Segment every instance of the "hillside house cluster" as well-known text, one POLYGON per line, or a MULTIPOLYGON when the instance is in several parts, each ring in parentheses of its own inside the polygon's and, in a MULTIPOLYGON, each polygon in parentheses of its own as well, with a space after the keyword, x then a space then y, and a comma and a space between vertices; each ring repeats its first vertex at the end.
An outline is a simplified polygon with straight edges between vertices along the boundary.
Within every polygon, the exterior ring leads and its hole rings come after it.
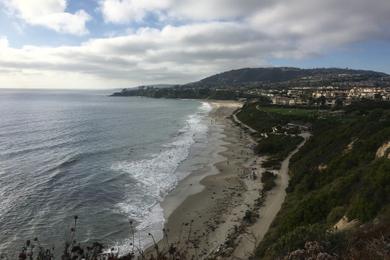
POLYGON ((382 101, 390 101, 390 87, 386 88, 366 87, 339 88, 337 87, 327 86, 329 87, 309 88, 292 88, 282 93, 267 94, 271 99, 272 103, 276 105, 288 105, 292 106, 309 105, 324 105, 328 106, 347 105, 356 100, 367 99, 382 101))

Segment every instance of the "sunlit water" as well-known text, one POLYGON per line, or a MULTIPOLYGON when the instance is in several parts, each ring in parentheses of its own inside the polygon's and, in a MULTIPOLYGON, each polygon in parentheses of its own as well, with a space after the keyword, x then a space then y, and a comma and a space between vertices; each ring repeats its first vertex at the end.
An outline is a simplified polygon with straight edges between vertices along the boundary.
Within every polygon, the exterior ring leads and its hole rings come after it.
POLYGON ((64 239, 69 236, 69 230, 75 214, 80 218, 76 238, 81 242, 90 242, 98 240, 109 246, 119 246, 123 253, 129 246, 129 218, 135 222, 138 230, 137 238, 144 244, 148 232, 158 232, 163 226, 163 212, 159 204, 164 197, 189 172, 176 171, 179 164, 187 158, 191 146, 198 141, 206 138, 207 129, 206 116, 210 108, 207 104, 198 101, 184 100, 163 100, 131 97, 127 98, 109 97, 103 92, 20 91, 0 90, 0 253, 5 252, 11 255, 21 248, 25 240, 37 237, 47 246, 55 246, 58 252, 63 246, 64 239))

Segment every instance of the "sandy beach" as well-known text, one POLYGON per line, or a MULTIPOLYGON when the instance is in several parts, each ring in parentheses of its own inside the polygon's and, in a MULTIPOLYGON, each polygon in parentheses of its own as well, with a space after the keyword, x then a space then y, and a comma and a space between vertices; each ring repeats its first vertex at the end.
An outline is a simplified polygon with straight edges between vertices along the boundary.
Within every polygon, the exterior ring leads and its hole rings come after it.
MULTIPOLYGON (((233 113, 242 106, 242 103, 217 101, 210 103, 214 109, 210 112, 211 128, 218 129, 220 135, 214 135, 220 143, 213 142, 215 146, 214 156, 215 162, 212 167, 205 168, 203 172, 193 173, 181 182, 162 204, 166 216, 165 233, 164 239, 158 242, 159 249, 168 250, 169 245, 173 243, 177 251, 185 252, 186 256, 190 256, 196 259, 247 259, 265 234, 281 206, 285 196, 285 189, 288 183, 288 163, 292 153, 282 164, 282 168, 278 174, 277 185, 266 199, 262 191, 261 175, 265 170, 259 165, 267 158, 255 156, 252 148, 254 143, 247 130, 238 126, 232 118, 233 113)), ((155 250, 151 248, 148 252, 155 250)))
POLYGON ((241 104, 237 102, 219 102, 209 102, 213 107, 210 116, 212 127, 222 128, 222 136, 220 136, 222 149, 217 147, 215 151, 217 154, 215 168, 203 173, 192 174, 181 182, 176 189, 162 204, 167 220, 165 227, 168 232, 168 241, 164 239, 158 243, 165 248, 168 243, 176 242, 179 250, 188 250, 190 254, 203 259, 221 250, 221 246, 228 239, 229 235, 235 232, 234 227, 240 227, 246 210, 250 207, 258 197, 261 186, 260 180, 247 187, 245 180, 250 175, 249 166, 254 157, 251 147, 252 143, 241 128, 237 127, 229 117, 241 104), (182 202, 177 208, 178 201, 182 202))

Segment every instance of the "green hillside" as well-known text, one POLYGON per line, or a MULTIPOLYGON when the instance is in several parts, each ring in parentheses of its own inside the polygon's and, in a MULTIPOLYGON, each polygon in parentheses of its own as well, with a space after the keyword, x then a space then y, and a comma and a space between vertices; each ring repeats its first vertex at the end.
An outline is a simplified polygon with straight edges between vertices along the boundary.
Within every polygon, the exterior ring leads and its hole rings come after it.
POLYGON ((240 119, 257 130, 266 131, 271 124, 282 124, 292 120, 296 122, 310 122, 312 126, 312 136, 303 148, 291 159, 290 172, 291 177, 286 200, 274 223, 257 250, 255 259, 275 259, 302 252, 306 243, 316 241, 323 251, 337 258, 354 259, 366 259, 367 255, 372 259, 381 259, 380 252, 384 247, 373 250, 371 245, 390 235, 389 221, 390 211, 390 149, 384 151, 381 155, 377 155, 378 149, 390 141, 390 110, 388 105, 370 103, 353 105, 346 110, 344 116, 335 116, 331 113, 318 112, 307 110, 293 110, 286 108, 271 109, 266 107, 258 109, 257 103, 246 106, 239 115, 240 119), (344 216, 359 223, 356 227, 343 232, 331 231, 333 226, 344 216))
POLYGON ((366 79, 378 78, 388 76, 384 73, 364 70, 357 70, 337 68, 328 68, 306 69, 283 67, 271 67, 269 68, 245 68, 223 72, 206 78, 194 83, 187 84, 186 86, 213 87, 234 86, 247 85, 251 83, 275 83, 296 80, 306 77, 315 77, 323 79, 330 78, 337 78, 342 75, 344 77, 349 76, 361 79, 365 78, 366 79))

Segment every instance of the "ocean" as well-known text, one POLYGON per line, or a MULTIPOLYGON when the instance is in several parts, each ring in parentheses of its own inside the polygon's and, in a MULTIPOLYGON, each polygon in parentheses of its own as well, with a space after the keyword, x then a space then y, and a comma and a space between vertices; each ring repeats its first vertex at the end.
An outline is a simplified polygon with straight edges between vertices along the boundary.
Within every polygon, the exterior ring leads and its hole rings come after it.
POLYGON ((130 249, 130 233, 129 220, 134 222, 137 230, 136 239, 142 247, 151 242, 147 232, 160 236, 164 221, 164 213, 160 203, 171 190, 201 162, 189 163, 189 155, 193 146, 206 147, 210 123, 207 116, 211 109, 210 104, 194 100, 180 100, 152 99, 137 97, 108 97, 109 92, 86 91, 0 90, 0 252, 13 256, 21 249, 27 239, 39 238, 42 244, 48 247, 54 246, 57 253, 61 252, 65 240, 69 237, 74 215, 78 215, 78 222, 76 236, 77 241, 87 244, 97 240, 108 247, 118 247, 123 254, 130 249))

